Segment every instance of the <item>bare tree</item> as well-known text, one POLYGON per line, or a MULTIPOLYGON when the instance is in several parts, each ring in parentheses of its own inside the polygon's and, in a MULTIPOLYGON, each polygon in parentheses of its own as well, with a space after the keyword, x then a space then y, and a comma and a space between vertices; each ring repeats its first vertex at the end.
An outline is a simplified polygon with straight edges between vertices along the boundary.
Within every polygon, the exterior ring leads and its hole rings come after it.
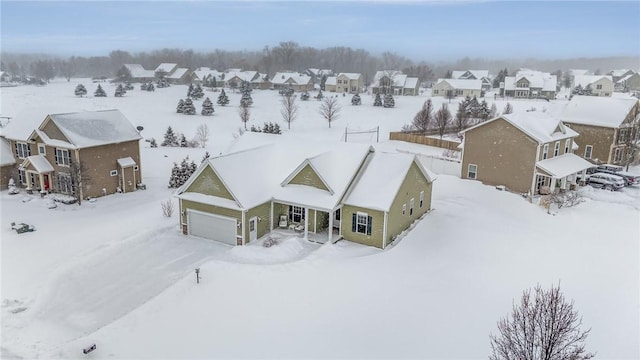
POLYGON ((161 202, 161 205, 163 216, 167 217, 171 217, 174 211, 174 204, 171 199, 168 199, 168 200, 161 202))
POLYGON ((75 198, 79 206, 82 202, 83 192, 84 187, 92 182, 88 172, 86 165, 82 162, 71 160, 69 166, 69 176, 71 192, 71 196, 75 198))
MULTIPOLYGON (((204 123, 200 125, 199 125, 196 130, 196 139, 199 143, 202 148, 205 148, 207 143, 209 139, 209 131, 208 126, 204 123)), ((245 129, 246 127, 246 122, 245 124, 245 129)))
POLYGON ((433 113, 433 104, 431 99, 428 99, 423 105, 421 109, 417 112, 413 119, 412 124, 415 129, 423 133, 425 133, 429 128, 434 116, 433 113))
POLYGON ((60 60, 58 63, 58 68, 61 75, 69 82, 72 76, 75 75, 76 71, 76 64, 75 57, 72 57, 68 60, 60 60))
POLYGON ((488 359, 495 360, 511 359, 526 360, 579 360, 593 358, 594 354, 586 352, 584 343, 591 329, 581 332, 582 321, 574 307, 574 302, 566 302, 559 286, 546 291, 537 284, 533 298, 530 289, 524 291, 519 305, 513 304, 511 320, 508 316, 498 322, 499 335, 490 335, 492 352, 488 359))
POLYGON ((284 120, 288 125, 288 129, 290 129, 291 124, 295 119, 297 114, 298 106, 294 94, 287 94, 289 95, 284 95, 281 101, 282 106, 281 110, 281 114, 284 120))
POLYGON ((341 110, 341 107, 339 103, 337 98, 333 97, 325 97, 321 103, 319 112, 328 122, 330 129, 331 123, 337 119, 341 110))
POLYGON ((445 132, 451 121, 452 117, 447 104, 443 103, 441 108, 435 113, 435 124, 441 139, 442 139, 445 132))
POLYGON ((247 123, 250 119, 250 111, 248 107, 239 106, 238 112, 240 116, 241 120, 244 124, 244 129, 247 130, 247 123))
POLYGON ((503 110, 503 114, 511 114, 513 112, 513 108, 511 104, 508 102, 507 102, 503 110))
POLYGON ((639 110, 634 116, 629 123, 625 124, 626 127, 619 130, 618 135, 619 143, 624 144, 624 147, 620 150, 623 152, 622 165, 626 167, 626 171, 629 171, 629 166, 635 162, 639 152, 640 152, 640 120, 638 120, 638 115, 640 112, 639 110))

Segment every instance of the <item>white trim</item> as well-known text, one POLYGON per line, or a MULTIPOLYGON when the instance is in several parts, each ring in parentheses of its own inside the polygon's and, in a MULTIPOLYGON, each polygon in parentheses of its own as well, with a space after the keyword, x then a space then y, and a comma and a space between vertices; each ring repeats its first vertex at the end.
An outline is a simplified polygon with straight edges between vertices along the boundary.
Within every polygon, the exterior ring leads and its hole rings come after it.
POLYGON ((589 159, 591 159, 593 154, 593 146, 591 145, 585 145, 585 147, 584 158, 589 159), (587 152, 589 149, 589 156, 587 156, 587 152))
POLYGON ((117 169, 115 170, 110 170, 110 171, 109 175, 112 176, 118 176, 118 171, 117 169))
MULTIPOLYGON (((241 236, 242 234, 242 245, 245 245, 246 243, 246 230, 245 228, 246 212, 244 209, 242 212, 242 213, 241 236)), ((237 240, 236 243, 237 245, 237 240)))
POLYGON ((468 165, 467 174, 467 178, 470 179, 477 180, 478 167, 477 164, 473 164, 469 163, 468 165), (474 177, 471 177, 470 175, 471 171, 470 170, 471 166, 474 166, 475 168, 474 177))
POLYGON ((542 160, 544 160, 548 158, 549 149, 549 145, 547 142, 545 145, 544 143, 542 155, 542 160))
POLYGON ((43 143, 38 143, 37 146, 38 150, 38 154, 46 156, 46 145, 43 143), (41 147, 44 151, 41 152, 41 147))
POLYGON ((258 217, 256 216, 254 216, 249 219, 249 242, 251 242, 258 239, 258 217), (251 223, 253 222, 254 224, 255 239, 252 239, 251 223))
POLYGON ((384 218, 383 231, 383 236, 382 249, 385 249, 387 245, 387 235, 388 229, 387 231, 388 216, 388 212, 386 211, 384 211, 384 215, 383 220, 384 218))
POLYGON ((326 188, 331 195, 335 195, 333 190, 324 179, 320 173, 313 165, 309 159, 305 159, 284 181, 279 185, 285 186, 307 166, 305 165, 309 165, 310 167, 326 188))

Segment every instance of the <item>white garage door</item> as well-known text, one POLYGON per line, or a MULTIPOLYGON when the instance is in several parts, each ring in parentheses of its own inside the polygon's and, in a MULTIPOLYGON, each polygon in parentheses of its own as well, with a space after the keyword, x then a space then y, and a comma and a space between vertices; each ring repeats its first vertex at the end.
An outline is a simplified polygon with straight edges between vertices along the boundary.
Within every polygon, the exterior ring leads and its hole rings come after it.
POLYGON ((187 210, 188 218, 188 224, 189 234, 196 236, 213 240, 232 245, 236 245, 236 227, 237 227, 235 218, 231 218, 208 214, 191 210, 187 210))

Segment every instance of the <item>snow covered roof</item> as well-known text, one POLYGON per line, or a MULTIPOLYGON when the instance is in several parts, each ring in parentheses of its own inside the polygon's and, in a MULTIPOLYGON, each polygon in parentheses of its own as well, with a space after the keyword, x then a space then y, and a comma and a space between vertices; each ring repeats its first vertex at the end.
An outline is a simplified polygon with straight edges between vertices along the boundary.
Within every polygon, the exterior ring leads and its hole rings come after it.
POLYGON ((475 78, 476 80, 480 80, 483 78, 488 78, 489 74, 488 70, 469 70, 459 71, 455 70, 457 71, 452 71, 452 76, 450 76, 454 79, 471 79, 475 78))
POLYGON ((16 163, 9 141, 3 137, 0 137, 0 166, 3 166, 12 165, 16 163))
POLYGON ((117 162, 119 166, 123 168, 128 167, 136 166, 137 165, 135 161, 130 157, 125 157, 127 158, 121 158, 117 159, 117 162))
POLYGON ((616 128, 621 125, 636 104, 638 104, 638 99, 630 98, 608 97, 584 96, 574 96, 559 114, 561 120, 567 122, 589 125, 616 128))
POLYGON ((361 74, 359 73, 341 73, 337 76, 339 77, 342 76, 346 77, 350 80, 356 80, 360 78, 361 76, 361 74))
POLYGON ((598 81, 604 78, 607 79, 613 83, 612 77, 607 75, 576 75, 574 78, 574 86, 578 86, 579 85, 584 88, 588 85, 598 81))
POLYGON ((505 89, 512 90, 516 89, 516 83, 524 78, 529 81, 529 88, 539 88, 543 91, 556 91, 557 81, 557 77, 548 73, 527 69, 522 69, 517 72, 515 76, 509 76, 505 77, 505 89))
POLYGON ((452 87, 456 89, 460 89, 481 90, 482 86, 482 80, 453 79, 438 79, 436 85, 445 82, 449 84, 452 87))
POLYGON ((308 71, 312 74, 316 76, 330 75, 332 74, 332 70, 328 69, 321 69, 313 68, 309 68, 308 71))
POLYGON ((242 210, 235 201, 215 196, 192 192, 185 192, 177 195, 176 197, 185 200, 197 202, 209 205, 221 207, 229 209, 241 211, 242 210))
POLYGON ((330 76, 326 78, 325 85, 336 85, 337 83, 337 77, 335 76, 330 76))
POLYGON ((79 148, 89 147, 141 139, 140 135, 128 119, 119 111, 119 110, 88 111, 72 113, 50 114, 40 126, 38 130, 43 130, 46 124, 49 119, 57 126, 70 143, 79 148))
POLYGON ((277 72, 274 76, 271 81, 274 84, 278 85, 286 83, 290 80, 296 84, 309 84, 311 81, 311 77, 307 75, 297 73, 289 72, 277 72))
POLYGON ((171 73, 178 65, 175 63, 162 63, 155 69, 155 73, 156 72, 162 71, 166 73, 171 73))
POLYGON ((505 114, 483 123, 481 123, 463 131, 467 132, 497 120, 502 119, 508 122, 532 138, 540 143, 546 143, 577 136, 580 134, 565 126, 560 119, 545 112, 537 111, 531 111, 529 112, 520 112, 509 114, 505 114))
POLYGON ((624 82, 625 82, 635 75, 638 75, 634 73, 635 74, 630 74, 623 77, 619 79, 616 83, 620 84, 624 84, 624 82))
POLYGON ((626 69, 617 69, 609 72, 608 74, 613 76, 618 77, 625 75, 628 72, 632 70, 626 69))
POLYGON ((53 172, 54 170, 53 166, 49 162, 44 155, 34 155, 27 157, 20 167, 25 168, 30 164, 32 165, 35 170, 39 173, 44 173, 53 172))
POLYGON ((202 67, 197 69, 193 72, 195 79, 202 81, 207 77, 210 75, 214 76, 217 80, 222 80, 223 74, 225 74, 214 69, 211 69, 206 67, 202 67))
POLYGON ((392 80, 392 86, 404 88, 406 85, 407 75, 397 70, 383 70, 381 71, 377 71, 374 77, 374 84, 378 85, 381 79, 386 76, 392 80))
POLYGON ((569 153, 536 162, 536 166, 548 174, 556 178, 561 178, 584 170, 593 166, 593 164, 582 158, 572 153, 569 153))
POLYGON ((414 162, 423 173, 426 179, 431 182, 433 179, 423 166, 421 162, 416 161, 416 155, 401 153, 391 153, 375 152, 368 160, 355 185, 346 196, 344 203, 347 204, 382 211, 389 211, 394 200, 411 166, 414 162))
POLYGON ((583 69, 570 69, 569 72, 571 76, 576 76, 589 75, 589 70, 583 69))
POLYGON ((188 68, 177 68, 174 72, 167 76, 168 79, 179 79, 183 77, 189 70, 188 68))
POLYGON ((254 77, 258 74, 257 71, 241 71, 239 72, 230 72, 226 74, 225 80, 229 80, 235 77, 236 77, 242 81, 244 81, 251 82, 254 77))
POLYGON ((138 64, 124 64, 124 66, 128 69, 130 73, 132 78, 154 78, 155 76, 155 71, 151 70, 146 70, 142 65, 138 64))
POLYGON ((11 114, 12 118, 4 127, 0 128, 0 134, 8 139, 15 140, 26 141, 35 130, 51 112, 64 112, 70 109, 68 107, 60 104, 56 105, 44 105, 34 104, 25 107, 16 114, 11 114))
POLYGON ((407 77, 405 82, 404 84, 404 88, 416 88, 418 84, 419 79, 416 77, 407 77))

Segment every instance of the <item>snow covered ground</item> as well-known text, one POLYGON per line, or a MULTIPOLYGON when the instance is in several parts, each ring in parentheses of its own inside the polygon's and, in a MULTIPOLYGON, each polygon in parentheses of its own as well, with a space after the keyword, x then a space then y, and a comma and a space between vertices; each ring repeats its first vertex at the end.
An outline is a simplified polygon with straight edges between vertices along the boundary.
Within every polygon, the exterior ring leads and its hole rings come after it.
MULTIPOLYGON (((562 208, 555 216, 515 195, 445 174, 456 172, 444 165, 433 189, 433 209, 395 246, 383 251, 343 241, 320 246, 293 238, 282 238, 279 244, 266 249, 258 244, 235 248, 180 234, 177 217, 163 218, 159 203, 172 197, 166 186, 172 164, 187 155, 198 162, 207 149, 212 155, 224 151, 241 126, 236 106, 216 107, 214 117, 176 115, 177 100, 186 96, 186 86, 174 86, 149 93, 135 89, 122 98, 114 98, 111 86, 107 85, 108 98, 75 98, 72 90, 82 81, 92 95, 95 85, 86 80, 57 81, 44 87, 2 88, 0 113, 15 119, 36 109, 67 111, 119 108, 134 124, 144 126, 143 137, 161 139, 167 125, 191 138, 199 124, 206 122, 213 136, 206 149, 164 148, 153 149, 142 143, 142 171, 148 190, 99 198, 96 202, 47 208, 46 199, 0 193, 2 358, 83 358, 82 348, 96 342, 97 349, 90 358, 227 358, 232 357, 309 358, 313 357, 486 358, 489 352, 489 332, 496 332, 496 321, 508 313, 514 298, 538 283, 547 286, 559 283, 583 317, 584 326, 592 328, 587 347, 605 359, 640 359, 640 261, 640 188, 626 188, 618 193, 584 187, 585 202, 574 208, 562 208), (9 227, 10 221, 32 223, 38 230, 18 235, 9 227), (195 267, 201 267, 201 284, 195 284, 195 267)), ((299 117, 282 137, 312 137, 335 141, 343 140, 345 128, 364 130, 381 126, 379 149, 408 151, 438 157, 443 150, 387 140, 389 131, 396 131, 409 122, 427 97, 396 97, 396 109, 373 108, 371 96, 363 96, 363 106, 350 106, 350 96, 342 97, 343 113, 330 130, 317 111, 318 101, 301 102, 299 117)), ((277 91, 253 91, 252 125, 281 121, 277 91)), ((547 102, 509 100, 517 111, 542 106, 547 102)), ((353 136, 350 141, 375 142, 375 135, 353 136)), ((231 105, 238 104, 240 95, 230 93, 231 105)), ((205 92, 215 102, 218 93, 205 92)), ((500 112, 506 102, 501 100, 496 105, 500 112)), ((447 100, 434 98, 436 105, 447 100)))

